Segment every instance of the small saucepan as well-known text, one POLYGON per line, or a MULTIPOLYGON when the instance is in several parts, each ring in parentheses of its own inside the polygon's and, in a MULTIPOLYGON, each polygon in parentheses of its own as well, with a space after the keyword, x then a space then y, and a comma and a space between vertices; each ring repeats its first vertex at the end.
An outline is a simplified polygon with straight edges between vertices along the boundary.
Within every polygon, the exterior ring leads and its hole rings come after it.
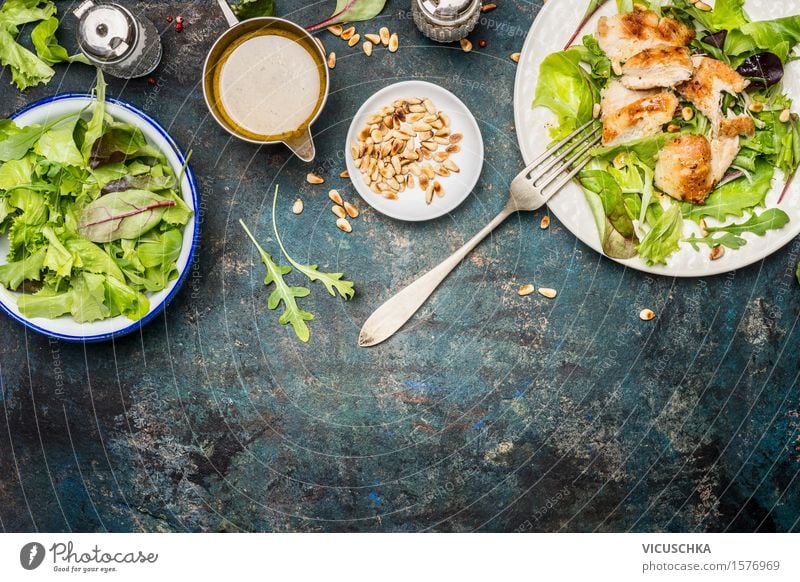
POLYGON ((284 143, 302 160, 309 163, 315 156, 315 149, 310 128, 321 112, 327 100, 330 81, 324 51, 305 29, 285 19, 270 17, 252 18, 240 23, 225 0, 218 0, 230 27, 214 44, 205 62, 203 78, 204 95, 208 108, 218 123, 234 137, 259 145, 284 143))

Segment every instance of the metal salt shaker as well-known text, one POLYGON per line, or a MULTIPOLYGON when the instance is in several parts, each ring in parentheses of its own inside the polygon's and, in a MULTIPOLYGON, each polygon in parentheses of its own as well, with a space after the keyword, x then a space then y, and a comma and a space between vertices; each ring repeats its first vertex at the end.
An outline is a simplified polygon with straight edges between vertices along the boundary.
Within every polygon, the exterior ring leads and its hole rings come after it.
POLYGON ((412 0, 412 13, 415 24, 427 37, 435 41, 445 43, 457 41, 465 37, 473 30, 479 19, 481 7, 481 0, 412 0))
POLYGON ((97 3, 92 0, 85 0, 73 13, 79 20, 77 31, 79 47, 89 60, 106 73, 117 78, 130 79, 147 75, 157 67, 162 57, 162 47, 159 34, 153 23, 144 17, 138 16, 126 8, 112 3, 97 3))

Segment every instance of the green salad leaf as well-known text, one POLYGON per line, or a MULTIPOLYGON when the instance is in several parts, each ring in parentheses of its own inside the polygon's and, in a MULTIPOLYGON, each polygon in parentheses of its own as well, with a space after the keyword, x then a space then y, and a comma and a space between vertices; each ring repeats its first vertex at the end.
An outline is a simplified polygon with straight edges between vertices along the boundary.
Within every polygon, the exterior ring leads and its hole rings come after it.
POLYGON ((579 173, 579 181, 587 193, 587 198, 594 212, 601 234, 601 240, 604 253, 609 257, 623 259, 630 258, 636 254, 635 248, 638 241, 631 218, 628 213, 621 188, 609 173, 601 170, 587 170, 579 173))
POLYGON ((558 125, 551 128, 551 135, 555 140, 565 137, 592 118, 594 104, 599 101, 599 90, 592 80, 589 74, 581 65, 585 52, 578 47, 573 47, 565 51, 553 53, 545 58, 540 67, 539 80, 533 104, 534 107, 540 106, 548 108, 558 116, 558 125))
POLYGON ((267 274, 264 280, 266 286, 274 285, 275 287, 268 298, 268 306, 269 310, 276 310, 283 302, 284 310, 279 319, 280 325, 291 325, 299 339, 304 342, 308 342, 310 338, 310 331, 306 322, 313 319, 314 315, 300 308, 296 300, 310 295, 310 290, 305 287, 292 287, 286 283, 284 276, 291 272, 292 267, 278 265, 256 240, 244 222, 240 220, 240 224, 260 254, 263 263, 267 269, 267 274))
POLYGON ((164 290, 178 275, 177 262, 183 246, 183 231, 192 213, 180 196, 175 174, 159 152, 145 142, 127 150, 114 161, 89 167, 96 144, 106 143, 108 134, 122 133, 140 137, 141 131, 113 119, 105 110, 105 84, 99 70, 96 99, 87 110, 66 116, 42 126, 19 127, 11 120, 0 121, 0 232, 7 232, 9 248, 5 264, 0 266, 0 284, 10 290, 23 290, 16 303, 26 317, 59 317, 65 314, 82 323, 122 315, 137 321, 150 310, 150 302, 145 293, 164 290))
POLYGON ((671 254, 679 249, 679 244, 683 234, 683 222, 679 205, 672 204, 655 223, 642 241, 638 248, 639 255, 650 265, 665 264, 667 259, 671 254))
POLYGON ((751 174, 750 178, 743 177, 716 188, 708 197, 704 205, 695 205, 688 203, 681 203, 684 218, 697 221, 704 217, 710 217, 723 222, 728 215, 742 217, 747 210, 762 205, 772 186, 775 169, 772 165, 765 161, 758 161, 755 173, 751 174))
POLYGON ((767 21, 749 22, 729 31, 724 48, 726 54, 736 56, 745 56, 762 50, 774 53, 785 63, 787 62, 792 50, 800 41, 800 15, 796 15, 767 21))
POLYGON ((55 72, 50 65, 62 62, 89 62, 83 55, 72 56, 59 44, 55 36, 59 23, 56 17, 56 5, 50 0, 6 0, 0 8, 0 63, 11 68, 13 83, 21 90, 47 82, 52 78, 55 72), (40 23, 31 31, 31 39, 37 54, 35 54, 18 43, 19 27, 34 22, 40 23))
POLYGON ((733 249, 738 249, 746 244, 746 240, 739 235, 749 232, 763 237, 768 231, 782 229, 789 221, 789 216, 781 209, 771 208, 758 215, 754 214, 746 221, 742 223, 736 223, 719 227, 707 227, 707 235, 703 237, 690 237, 686 239, 696 250, 698 244, 704 244, 712 248, 721 245, 733 249), (722 237, 714 237, 718 233, 723 233, 722 237))
POLYGON ((276 5, 275 0, 242 0, 231 5, 233 12, 240 20, 244 20, 257 17, 276 16, 276 5))

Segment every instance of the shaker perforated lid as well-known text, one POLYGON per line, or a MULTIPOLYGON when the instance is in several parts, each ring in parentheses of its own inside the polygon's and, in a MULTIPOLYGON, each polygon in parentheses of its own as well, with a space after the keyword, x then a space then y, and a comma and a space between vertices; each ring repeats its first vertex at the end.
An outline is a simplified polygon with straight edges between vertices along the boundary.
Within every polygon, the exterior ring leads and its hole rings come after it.
POLYGON ((475 11, 479 10, 481 2, 480 0, 416 0, 426 17, 434 23, 443 26, 457 26, 474 15, 475 11))
POLYGON ((99 61, 110 62, 123 58, 132 48, 136 44, 137 28, 132 16, 128 11, 117 5, 110 5, 96 4, 91 0, 87 0, 73 12, 80 20, 78 27, 78 40, 82 51, 90 57, 99 61))

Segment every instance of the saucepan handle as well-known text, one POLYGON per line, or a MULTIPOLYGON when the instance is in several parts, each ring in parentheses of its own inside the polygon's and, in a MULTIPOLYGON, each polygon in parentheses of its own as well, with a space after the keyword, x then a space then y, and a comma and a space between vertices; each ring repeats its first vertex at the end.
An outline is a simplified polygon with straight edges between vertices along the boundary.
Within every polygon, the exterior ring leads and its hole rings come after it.
POLYGON ((315 157, 315 148, 310 128, 307 128, 285 140, 284 142, 303 162, 311 162, 315 157))
POLYGON ((229 4, 226 0, 217 0, 220 8, 229 26, 230 27, 234 27, 240 22, 234 13, 229 4))

